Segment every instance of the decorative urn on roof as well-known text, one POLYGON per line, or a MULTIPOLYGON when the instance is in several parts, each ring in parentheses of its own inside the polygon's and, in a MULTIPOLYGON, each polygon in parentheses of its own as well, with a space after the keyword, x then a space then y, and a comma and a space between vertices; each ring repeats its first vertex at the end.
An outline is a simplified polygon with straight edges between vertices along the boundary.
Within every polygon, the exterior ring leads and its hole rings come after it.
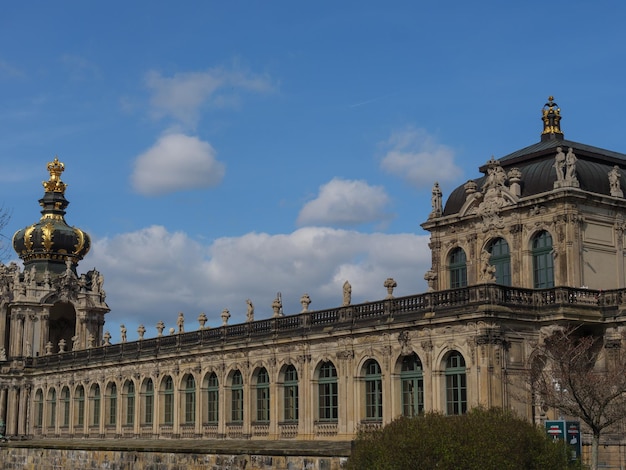
POLYGON ((91 242, 88 234, 77 228, 68 226, 64 218, 69 201, 65 197, 66 184, 61 181, 61 175, 64 170, 64 164, 56 157, 47 166, 50 176, 48 181, 43 182, 45 192, 39 203, 42 208, 40 221, 16 232, 13 237, 13 246, 18 255, 24 261, 24 270, 30 270, 34 267, 38 276, 43 276, 46 271, 53 275, 60 275, 69 267, 75 274, 77 264, 89 251, 91 242))

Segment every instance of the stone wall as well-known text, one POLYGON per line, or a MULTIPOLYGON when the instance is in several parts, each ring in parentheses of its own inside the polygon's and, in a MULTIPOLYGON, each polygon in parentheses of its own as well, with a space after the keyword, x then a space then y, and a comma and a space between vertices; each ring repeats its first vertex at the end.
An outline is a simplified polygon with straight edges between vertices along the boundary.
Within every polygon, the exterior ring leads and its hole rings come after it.
POLYGON ((311 453, 304 444, 302 455, 290 455, 294 449, 280 449, 280 444, 265 446, 259 443, 246 443, 230 442, 217 453, 208 441, 195 442, 192 446, 188 442, 178 441, 158 441, 147 444, 130 442, 120 445, 98 442, 69 443, 24 441, 4 443, 0 445, 0 470, 7 470, 196 470, 340 470, 347 459, 350 447, 349 443, 334 445, 325 450, 319 448, 320 443, 310 443, 311 453), (337 455, 306 455, 337 452, 337 455), (203 443, 206 451, 202 451, 203 443), (229 454, 227 446, 232 450, 229 454))

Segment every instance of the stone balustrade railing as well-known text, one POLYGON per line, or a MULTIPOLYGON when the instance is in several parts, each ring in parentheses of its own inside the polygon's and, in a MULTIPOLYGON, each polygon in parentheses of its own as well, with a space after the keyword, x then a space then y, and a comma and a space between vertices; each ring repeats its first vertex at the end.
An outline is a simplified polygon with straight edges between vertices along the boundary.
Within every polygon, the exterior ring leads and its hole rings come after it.
POLYGON ((354 330, 361 325, 365 327, 372 321, 401 321, 418 315, 431 314, 438 316, 457 315, 460 308, 482 305, 498 305, 516 309, 517 313, 537 315, 543 310, 564 306, 568 306, 609 313, 626 303, 626 289, 603 291, 580 288, 561 287, 540 290, 509 287, 492 284, 484 284, 467 287, 427 293, 304 313, 181 333, 75 351, 25 358, 26 366, 41 368, 86 363, 96 360, 116 359, 137 359, 141 357, 153 357, 160 354, 164 355, 196 347, 220 346, 232 340, 238 341, 242 338, 259 339, 283 334, 292 336, 295 330, 300 330, 303 334, 312 333, 329 327, 352 324, 354 330))

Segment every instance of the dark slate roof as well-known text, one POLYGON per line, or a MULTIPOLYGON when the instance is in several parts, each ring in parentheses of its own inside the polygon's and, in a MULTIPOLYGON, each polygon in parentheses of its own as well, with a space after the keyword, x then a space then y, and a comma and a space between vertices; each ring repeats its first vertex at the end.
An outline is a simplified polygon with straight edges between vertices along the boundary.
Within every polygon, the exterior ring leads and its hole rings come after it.
MULTIPOLYGON (((552 139, 539 142, 506 155, 498 160, 506 172, 513 168, 517 168, 522 172, 521 197, 523 198, 553 190, 556 174, 553 165, 557 147, 561 147, 563 152, 567 153, 568 148, 572 148, 578 160, 576 166, 577 177, 581 190, 608 195, 610 194, 608 172, 617 164, 622 170, 621 185, 622 189, 626 190, 626 154, 607 150, 567 140, 552 139)), ((460 210, 466 199, 464 185, 460 185, 452 192, 447 200, 443 213, 444 216, 455 214, 460 210)), ((485 180, 485 176, 473 180, 480 190, 485 180)), ((486 173, 487 165, 482 165, 479 170, 486 173)))

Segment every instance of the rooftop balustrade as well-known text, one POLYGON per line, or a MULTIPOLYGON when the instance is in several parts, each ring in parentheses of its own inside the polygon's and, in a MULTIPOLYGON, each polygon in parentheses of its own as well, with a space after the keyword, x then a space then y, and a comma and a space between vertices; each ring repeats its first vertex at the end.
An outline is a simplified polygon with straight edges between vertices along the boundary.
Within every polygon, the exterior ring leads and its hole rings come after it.
POLYGON ((626 289, 604 291, 581 288, 561 287, 537 290, 488 284, 426 293, 334 308, 211 328, 85 349, 29 358, 27 366, 41 368, 114 359, 151 357, 198 348, 220 347, 229 342, 238 343, 243 339, 259 340, 266 338, 304 336, 333 327, 348 327, 354 331, 361 327, 366 328, 373 322, 385 323, 408 320, 429 319, 475 312, 477 306, 498 306, 507 307, 516 315, 532 315, 533 319, 538 315, 549 314, 559 307, 574 307, 603 315, 615 314, 620 306, 626 303, 626 289))

